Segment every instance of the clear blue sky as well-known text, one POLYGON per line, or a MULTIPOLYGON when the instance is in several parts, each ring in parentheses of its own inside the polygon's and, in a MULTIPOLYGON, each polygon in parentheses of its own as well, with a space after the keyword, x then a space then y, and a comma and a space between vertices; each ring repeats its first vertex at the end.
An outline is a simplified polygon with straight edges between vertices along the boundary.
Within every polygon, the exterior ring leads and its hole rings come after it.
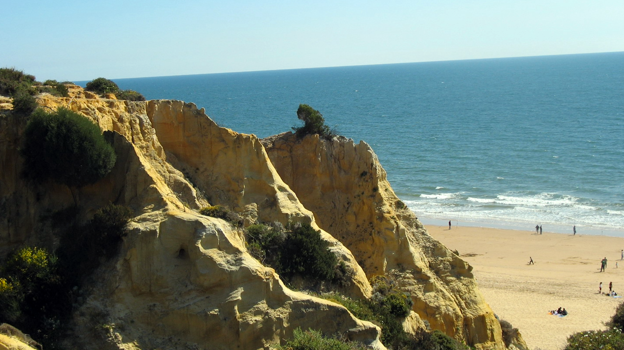
POLYGON ((624 51, 624 0, 555 0, 514 0, 308 1, 249 1, 245 0, 215 1, 184 0, 168 1, 153 0, 63 1, 0 0, 0 67, 14 67, 36 76, 38 80, 90 80, 102 76, 110 79, 123 78, 320 67, 468 59, 624 51))

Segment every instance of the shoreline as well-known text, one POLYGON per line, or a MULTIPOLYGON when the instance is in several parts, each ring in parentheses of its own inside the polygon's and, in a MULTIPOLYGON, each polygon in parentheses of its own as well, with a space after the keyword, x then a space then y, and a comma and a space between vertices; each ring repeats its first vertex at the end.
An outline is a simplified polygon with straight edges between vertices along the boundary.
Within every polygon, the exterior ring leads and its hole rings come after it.
POLYGON ((609 291, 609 283, 613 282, 613 290, 624 296, 624 262, 621 258, 621 251, 624 247, 624 238, 620 237, 580 234, 563 234, 544 231, 542 235, 524 230, 510 230, 494 228, 463 226, 448 228, 448 220, 446 226, 424 224, 430 235, 451 250, 457 250, 461 258, 471 265, 480 290, 486 301, 497 315, 519 329, 530 349, 551 350, 562 350, 569 335, 582 331, 605 329, 604 323, 609 321, 624 298, 614 298, 598 293, 599 282, 603 282, 602 292, 609 291), (547 311, 565 307, 569 313, 566 317, 551 316, 547 311), (600 262, 605 256, 608 260, 607 269, 600 273, 600 262), (533 259, 535 265, 528 265, 529 259, 533 259))
POLYGON ((430 217, 422 217, 415 213, 420 221, 425 227, 434 226, 448 227, 448 221, 451 220, 453 227, 461 227, 488 228, 504 230, 530 232, 535 233, 535 225, 542 225, 544 229, 543 232, 546 233, 566 234, 573 235, 573 228, 575 225, 577 231, 576 235, 603 236, 624 238, 624 229, 620 229, 609 227, 600 227, 569 224, 556 224, 535 222, 537 223, 518 222, 490 219, 477 219, 473 220, 452 218, 446 219, 442 219, 430 217))

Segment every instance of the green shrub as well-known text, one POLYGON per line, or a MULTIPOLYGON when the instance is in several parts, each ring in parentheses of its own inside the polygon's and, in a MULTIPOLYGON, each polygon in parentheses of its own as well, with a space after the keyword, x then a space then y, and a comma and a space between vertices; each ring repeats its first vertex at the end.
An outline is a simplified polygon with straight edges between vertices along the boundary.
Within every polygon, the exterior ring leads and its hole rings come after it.
POLYGON ((40 92, 47 92, 55 96, 68 97, 69 93, 68 88, 63 84, 65 83, 60 83, 55 80, 46 80, 43 84, 44 86, 40 88, 40 92))
POLYGON ((67 312, 66 294, 62 292, 61 278, 57 271, 57 258, 44 249, 35 247, 25 247, 11 254, 1 268, 4 277, 0 278, 0 319, 7 320, 24 331, 31 334, 37 334, 39 338, 53 338, 53 331, 57 330, 59 316, 67 312))
POLYGON ((271 266, 277 270, 281 270, 279 263, 279 253, 283 244, 284 244, 286 237, 283 227, 280 225, 273 225, 273 227, 261 224, 251 225, 246 228, 246 237, 250 254, 264 264, 271 266))
POLYGON ((83 226, 70 226, 62 236, 57 251, 63 270, 69 272, 65 278, 73 285, 80 285, 83 279, 100 266, 100 257, 110 258, 118 252, 123 239, 127 235, 126 226, 132 215, 132 211, 125 206, 110 204, 98 210, 87 224, 83 226))
POLYGON ((624 336, 620 330, 616 328, 604 331, 588 331, 575 333, 568 337, 567 344, 564 350, 583 350, 594 349, 617 350, 624 349, 624 336))
POLYGON ((110 93, 117 94, 120 90, 117 84, 110 80, 101 77, 87 83, 85 87, 85 90, 94 92, 101 95, 103 94, 110 93))
POLYGON ((607 325, 611 328, 616 328, 620 330, 620 331, 624 330, 624 303, 620 303, 616 309, 616 311, 607 325))
POLYGON ((35 111, 38 106, 35 98, 30 94, 24 90, 19 90, 14 94, 13 101, 13 113, 19 116, 26 117, 30 115, 35 111))
POLYGON ((222 219, 231 223, 237 227, 241 227, 243 223, 243 220, 240 215, 230 210, 227 206, 215 205, 213 206, 208 206, 200 209, 200 214, 207 216, 218 218, 222 219))
POLYGON ((398 318, 403 318, 408 316, 410 312, 412 303, 410 299, 403 293, 396 291, 387 295, 380 300, 380 306, 386 310, 386 312, 398 318))
POLYGON ((280 274, 284 274, 288 279, 296 275, 306 278, 329 281, 333 279, 337 263, 337 258, 329 249, 329 243, 321 238, 320 231, 316 231, 308 223, 294 226, 291 233, 287 237, 281 249, 281 254, 280 261, 281 269, 280 274))
POLYGON ((33 114, 24 134, 25 141, 21 151, 24 161, 23 175, 28 179, 41 183, 49 179, 58 183, 78 187, 94 183, 102 178, 112 170, 116 159, 114 149, 107 143, 98 126, 85 117, 68 109, 60 108, 54 113, 48 113, 40 109, 33 114))
POLYGON ((325 124, 325 121, 321 113, 310 106, 306 104, 300 104, 297 113, 298 119, 304 121, 304 126, 300 127, 292 127, 296 135, 300 138, 312 134, 317 134, 321 137, 329 140, 337 134, 325 124))
POLYGON ((140 101, 145 101, 146 99, 143 95, 135 91, 131 90, 124 90, 117 93, 116 94, 116 98, 119 100, 140 101))
POLYGON ((347 342, 334 338, 324 337, 321 332, 310 329, 310 330, 304 332, 300 328, 294 329, 293 339, 288 341, 284 346, 277 347, 281 350, 352 350, 365 349, 365 347, 360 344, 351 342, 347 342))
POLYGON ((26 92, 31 95, 35 95, 36 91, 33 86, 35 82, 35 77, 31 75, 26 74, 21 71, 17 70, 13 68, 0 68, 0 95, 9 96, 13 97, 19 90, 26 92))

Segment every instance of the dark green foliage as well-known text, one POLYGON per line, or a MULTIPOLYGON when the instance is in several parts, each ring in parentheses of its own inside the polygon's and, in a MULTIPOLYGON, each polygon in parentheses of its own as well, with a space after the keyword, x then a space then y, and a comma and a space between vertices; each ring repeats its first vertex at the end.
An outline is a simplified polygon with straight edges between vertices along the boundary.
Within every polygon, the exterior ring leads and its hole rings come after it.
POLYGON ((100 77, 86 84, 85 90, 94 92, 98 94, 103 94, 110 93, 117 94, 120 90, 117 84, 110 80, 100 77))
POLYGON ((69 110, 62 108, 53 113, 47 113, 42 110, 38 110, 33 114, 24 134, 25 141, 21 153, 24 158, 23 176, 35 182, 43 182, 49 179, 58 183, 78 187, 94 183, 109 173, 115 164, 116 157, 113 148, 105 140, 98 126, 85 117, 69 110))
POLYGON ((615 313, 612 317, 608 324, 608 326, 612 328, 616 328, 620 330, 624 330, 624 303, 620 303, 616 309, 615 313))
POLYGON ((281 270, 280 266, 279 255, 280 248, 284 244, 286 237, 284 229, 281 225, 277 224, 270 226, 260 224, 247 227, 246 232, 246 236, 250 253, 254 257, 264 264, 271 266, 277 270, 281 270))
POLYGON ((371 279, 371 284, 373 288, 373 297, 369 300, 357 300, 345 297, 336 293, 320 295, 324 298, 338 303, 344 306, 355 316, 360 319, 370 321, 378 325, 382 328, 381 340, 384 345, 395 350, 468 350, 469 348, 438 330, 431 333, 422 330, 415 336, 405 333, 402 324, 403 319, 408 316, 412 306, 411 299, 408 294, 402 292, 397 288, 394 280, 387 276, 377 276, 371 279))
POLYGON ((313 330, 303 331, 299 328, 294 330, 293 339, 288 341, 284 346, 277 347, 281 350, 352 350, 367 349, 362 345, 357 343, 349 342, 333 338, 324 337, 321 332, 313 330))
POLYGON ((518 333, 518 329, 513 327, 509 322, 502 319, 498 319, 501 327, 502 332, 503 340, 506 346, 509 347, 509 346, 516 337, 518 333))
POLYGON ((399 292, 391 292, 382 299, 380 301, 380 307, 385 309, 385 313, 388 313, 396 317, 401 318, 408 316, 411 309, 412 304, 410 299, 403 293, 399 292))
POLYGON ((199 212, 203 215, 222 219, 231 223, 236 227, 241 227, 243 223, 243 219, 236 213, 230 210, 227 206, 215 205, 201 208, 199 212))
MULTIPOLYGON (((59 340, 72 312, 73 305, 79 301, 77 291, 83 282, 101 263, 104 259, 117 253, 122 239, 126 235, 125 227, 131 215, 129 208, 110 204, 96 212, 92 220, 84 226, 71 225, 61 238, 59 247, 56 251, 58 258, 43 249, 27 247, 19 250, 9 257, 0 270, 0 323, 7 321, 33 336, 44 345, 46 349, 59 349, 59 340)), ((65 220, 75 223, 76 207, 69 207, 52 215, 52 221, 65 220)))
POLYGON ((32 114, 38 106, 35 98, 25 90, 18 90, 13 96, 13 113, 19 116, 26 117, 32 114))
POLYGON ((120 100, 139 101, 145 101, 146 99, 143 95, 135 91, 131 90, 124 90, 117 93, 116 94, 116 98, 120 100))
POLYGON ((42 92, 47 92, 55 96, 65 97, 69 97, 69 93, 68 88, 63 84, 65 83, 60 83, 55 80, 46 80, 43 84, 44 86, 39 90, 42 92))
POLYGON ((287 237, 281 249, 280 265, 281 269, 280 274, 284 274, 288 278, 298 275, 304 278, 320 280, 333 280, 337 261, 336 256, 328 249, 329 243, 321 238, 320 231, 315 231, 309 224, 305 223, 300 225, 295 225, 291 232, 287 237))
POLYGON ((28 75, 20 71, 13 68, 0 68, 0 95, 9 96, 13 97, 19 90, 26 92, 31 95, 35 95, 36 91, 33 86, 35 81, 35 77, 31 75, 28 75))
POLYGON ((68 296, 63 291, 62 279, 58 271, 58 261, 56 257, 44 249, 33 247, 25 247, 13 253, 3 264, 0 282, 0 322, 7 321, 11 323, 27 333, 37 334, 38 340, 49 343, 56 339, 60 324, 60 319, 68 315, 68 296), (3 281, 9 281, 9 288, 3 281))
POLYGON ((564 350, 582 350, 605 349, 617 350, 624 349, 624 336, 620 330, 616 328, 613 328, 605 331, 588 331, 575 333, 568 337, 567 344, 564 350))
POLYGON ((74 226, 69 228, 62 237, 57 253, 61 261, 64 270, 69 272, 67 278, 74 285, 80 285, 85 277, 91 274, 100 264, 100 258, 110 258, 118 252, 121 242, 127 233, 126 226, 132 215, 132 211, 127 207, 110 203, 96 212, 91 220, 85 226, 74 226))
POLYGON ((298 119, 304 121, 304 126, 300 127, 292 127, 296 135, 300 138, 312 134, 317 134, 321 137, 329 140, 337 134, 327 126, 321 113, 310 106, 306 104, 300 104, 297 113, 298 119))

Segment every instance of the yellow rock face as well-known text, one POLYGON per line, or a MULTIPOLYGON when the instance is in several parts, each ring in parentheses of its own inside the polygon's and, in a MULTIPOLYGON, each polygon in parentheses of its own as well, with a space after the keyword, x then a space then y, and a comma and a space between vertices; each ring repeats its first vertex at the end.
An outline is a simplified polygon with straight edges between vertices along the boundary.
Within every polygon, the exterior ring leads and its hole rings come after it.
POLYGON ((74 315, 74 329, 66 344, 68 348, 95 349, 167 349, 188 348, 233 349, 266 349, 291 337, 296 327, 318 329, 330 334, 340 333, 378 349, 385 349, 378 339, 380 331, 375 325, 356 319, 342 306, 288 289, 273 270, 262 265, 247 252, 243 232, 222 220, 198 215, 197 210, 209 204, 225 205, 244 216, 247 222, 305 222, 320 230, 323 238, 331 243, 331 249, 353 273, 350 284, 340 292, 356 298, 371 297, 369 277, 389 273, 412 295, 414 309, 403 325, 410 332, 428 325, 482 349, 503 349, 500 327, 477 288, 469 265, 429 236, 411 211, 395 196, 376 157, 368 145, 345 140, 323 141, 311 136, 299 141, 285 134, 262 143, 253 135, 240 134, 217 125, 194 105, 178 101, 133 102, 102 98, 69 84, 70 98, 40 95, 37 102, 48 111, 63 107, 87 116, 108 133, 104 134, 114 146, 118 159, 111 173, 95 184, 77 189, 51 183, 32 187, 20 177, 22 161, 18 151, 26 121, 9 115, 0 120, 0 259, 16 247, 26 244, 54 247, 53 228, 43 218, 79 202, 81 221, 89 220, 94 211, 110 202, 130 206, 135 214, 120 255, 101 268, 92 279, 97 282, 87 287, 92 292, 74 315))
POLYGON ((413 309, 420 319, 411 323, 427 322, 430 326, 478 348, 491 349, 505 349, 499 323, 478 290, 469 265, 437 241, 431 238, 412 212, 397 198, 386 178, 386 174, 373 151, 365 142, 354 144, 352 140, 337 138, 331 141, 320 139, 317 134, 298 139, 291 132, 262 140, 272 162, 282 177, 298 195, 303 205, 314 213, 318 225, 338 239, 351 251, 369 278, 376 275, 391 274, 405 290, 410 292, 414 305, 413 309))
MULTIPOLYGON (((223 349, 253 349, 268 348, 289 338, 296 327, 320 329, 328 334, 340 333, 378 349, 386 349, 379 341, 380 329, 373 324, 356 319, 342 306, 287 289, 272 269, 264 267, 247 253, 242 232, 224 221, 199 215, 196 210, 210 202, 255 212, 259 219, 269 221, 303 221, 316 225, 312 214, 300 204, 294 193, 282 182, 255 136, 238 134, 215 125, 202 111, 181 102, 132 102, 102 99, 60 98, 42 94, 38 101, 45 109, 67 108, 89 117, 103 129, 116 132, 107 136, 115 148, 117 161, 112 172, 96 184, 79 189, 72 189, 49 183, 34 190, 20 178, 21 159, 17 151, 26 121, 10 117, 1 119, 0 148, 3 181, 0 187, 2 217, 0 254, 4 257, 10 249, 23 244, 54 245, 44 239, 52 230, 40 218, 79 202, 85 221, 96 209, 110 202, 131 206, 136 215, 119 258, 110 262, 98 272, 95 285, 88 286, 93 292, 75 314, 73 335, 66 340, 69 348, 96 349, 200 348, 223 349), (192 135, 193 125, 206 134, 192 135), (192 146, 181 145, 187 137, 192 146)), ((347 249, 327 233, 322 231, 323 237, 333 243, 331 249, 355 271, 351 286, 342 292, 355 297, 370 296, 370 286, 361 268, 347 249)))

